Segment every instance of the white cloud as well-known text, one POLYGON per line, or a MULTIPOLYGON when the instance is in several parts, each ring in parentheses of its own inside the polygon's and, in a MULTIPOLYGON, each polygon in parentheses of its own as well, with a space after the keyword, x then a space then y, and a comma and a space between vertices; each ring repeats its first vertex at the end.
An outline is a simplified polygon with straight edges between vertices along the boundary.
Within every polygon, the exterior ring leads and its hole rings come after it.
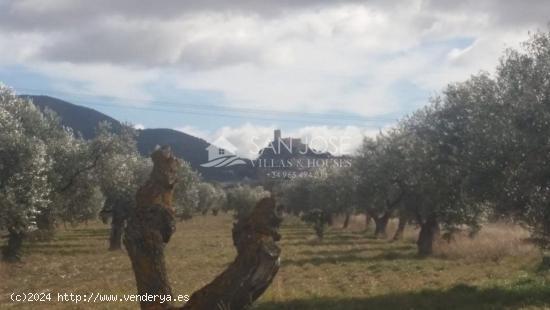
MULTIPOLYGON (((235 153, 240 156, 248 158, 255 158, 260 150, 273 138, 273 131, 276 126, 258 126, 247 123, 237 127, 233 127, 225 126, 212 133, 212 137, 215 138, 223 136, 237 148, 235 153)), ((215 140, 214 138, 209 141, 215 140)))
POLYGON ((207 131, 206 130, 202 130, 193 126, 189 126, 187 125, 180 127, 174 128, 175 130, 197 137, 206 140, 210 142, 212 138, 211 134, 207 131))
MULTIPOLYGON (((229 105, 300 112, 344 111, 365 116, 381 115, 401 111, 414 100, 399 90, 398 83, 405 81, 425 93, 439 91, 446 83, 464 79, 480 70, 493 70, 505 46, 513 46, 527 37, 527 31, 545 27, 550 6, 548 1, 472 1, 338 1, 316 0, 270 1, 165 1, 160 5, 145 1, 113 1, 22 0, 0 2, 0 66, 18 65, 47 76, 58 90, 126 98, 153 99, 155 95, 145 86, 167 76, 182 89, 211 91, 221 94, 229 105)), ((144 104, 135 101, 128 104, 144 104)))
POLYGON ((380 132, 378 129, 370 129, 353 126, 308 126, 290 132, 289 135, 293 137, 297 137, 301 138, 303 142, 309 145, 313 148, 320 151, 327 151, 334 155, 349 155, 354 153, 362 143, 365 136, 373 137, 380 132))
MULTIPOLYGON (((349 155, 354 153, 361 144, 365 136, 375 137, 379 132, 379 129, 371 128, 364 128, 356 126, 309 126, 291 130, 287 132, 283 131, 281 136, 286 137, 300 138, 302 141, 318 151, 329 152, 335 155, 349 155)), ((210 142, 214 141, 221 137, 225 138, 236 147, 236 154, 240 156, 252 159, 257 157, 259 151, 268 145, 274 138, 274 129, 279 128, 275 125, 267 126, 259 126, 248 123, 237 127, 226 126, 211 132, 202 131, 190 126, 181 127, 177 129, 181 131, 204 139, 210 142)))
POLYGON ((157 79, 159 77, 157 70, 139 70, 107 64, 74 64, 65 62, 61 63, 35 62, 31 64, 34 70, 50 78, 60 91, 71 93, 95 96, 104 96, 128 99, 120 103, 136 106, 145 105, 145 100, 149 100, 153 99, 153 95, 144 89, 145 85, 157 79))

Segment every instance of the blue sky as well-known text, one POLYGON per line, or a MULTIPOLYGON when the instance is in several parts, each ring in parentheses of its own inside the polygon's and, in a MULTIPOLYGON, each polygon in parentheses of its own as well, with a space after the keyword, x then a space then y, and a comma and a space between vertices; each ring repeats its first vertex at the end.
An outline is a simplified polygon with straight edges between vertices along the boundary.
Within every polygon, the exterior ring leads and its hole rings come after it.
MULTIPOLYGON (((238 126, 245 122, 259 126, 268 124, 290 130, 305 126, 326 125, 355 125, 379 129, 393 122, 427 102, 430 93, 405 80, 395 82, 391 90, 403 100, 401 110, 372 117, 359 115, 352 112, 343 112, 336 109, 319 112, 282 111, 278 113, 269 113, 274 109, 260 103, 247 109, 233 105, 220 92, 187 90, 171 86, 169 82, 161 80, 144 86, 151 99, 105 96, 60 90, 55 86, 60 83, 72 84, 72 80, 53 80, 47 76, 33 71, 23 66, 0 67, 0 81, 16 90, 20 94, 48 95, 98 110, 119 120, 143 126, 147 128, 179 128, 183 126, 190 126, 207 131, 213 131, 222 126, 238 126)), ((361 87, 363 81, 357 81, 357 84, 350 87, 361 87)), ((80 83, 76 82, 73 88, 78 89, 80 83)))
POLYGON ((128 1, 7 0, 0 2, 0 81, 21 93, 49 95, 92 108, 140 127, 164 127, 178 129, 212 141, 222 134, 236 144, 245 147, 254 136, 270 137, 274 128, 282 128, 284 134, 305 138, 312 135, 350 135, 354 143, 343 152, 351 152, 364 135, 373 135, 395 123, 399 118, 424 105, 450 82, 460 81, 482 70, 493 71, 503 50, 508 47, 515 47, 528 36, 528 31, 546 30, 550 5, 547 1, 532 1, 528 7, 521 1, 391 1, 340 1, 310 0, 253 2, 212 0, 203 2, 167 1, 158 6, 146 1, 128 1))

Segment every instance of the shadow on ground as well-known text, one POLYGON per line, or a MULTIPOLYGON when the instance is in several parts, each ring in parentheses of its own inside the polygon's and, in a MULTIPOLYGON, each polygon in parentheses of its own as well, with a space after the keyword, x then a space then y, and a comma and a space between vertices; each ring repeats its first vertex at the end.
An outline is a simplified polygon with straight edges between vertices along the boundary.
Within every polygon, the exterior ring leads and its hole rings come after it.
POLYGON ((374 256, 361 256, 357 255, 360 251, 351 250, 349 251, 341 251, 339 255, 323 256, 319 255, 301 259, 281 259, 281 265, 285 266, 293 265, 298 266, 303 266, 307 264, 311 264, 315 266, 326 264, 362 263, 369 262, 373 262, 397 260, 417 260, 421 258, 416 253, 412 252, 407 253, 393 252, 393 251, 374 256))
POLYGON ((363 310, 392 309, 423 310, 438 309, 445 310, 452 309, 459 310, 474 309, 478 310, 499 309, 518 309, 530 306, 539 306, 550 307, 550 286, 539 282, 526 281, 517 283, 507 288, 495 288, 479 289, 468 285, 460 284, 448 290, 424 290, 419 292, 399 293, 385 295, 366 298, 321 298, 303 299, 284 302, 266 302, 258 305, 253 309, 262 310, 276 310, 289 309, 312 310, 363 310))

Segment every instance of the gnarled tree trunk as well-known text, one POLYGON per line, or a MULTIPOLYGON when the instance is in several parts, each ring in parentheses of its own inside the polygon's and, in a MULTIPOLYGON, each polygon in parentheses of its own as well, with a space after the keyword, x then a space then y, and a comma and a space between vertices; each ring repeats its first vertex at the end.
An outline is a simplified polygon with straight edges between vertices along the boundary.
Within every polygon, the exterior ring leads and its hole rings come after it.
MULTIPOLYGON (((179 162, 173 155, 169 147, 164 147, 155 151, 151 156, 154 164, 150 177, 143 186, 138 189, 136 196, 136 208, 130 212, 124 236, 124 243, 130 257, 136 280, 139 295, 172 295, 165 266, 164 248, 175 229, 175 212, 172 206, 172 198, 174 186, 176 182, 176 173, 179 162)), ((142 309, 169 309, 170 305, 157 300, 140 300, 142 309)))
POLYGON ((433 252, 433 244, 436 239, 439 235, 440 230, 439 225, 435 216, 430 216, 427 220, 422 223, 417 242, 418 254, 422 256, 430 256, 433 252))
MULTIPOLYGON (((277 231, 281 221, 276 211, 274 199, 264 198, 256 206, 251 214, 234 225, 233 238, 237 251, 237 256, 227 269, 206 286, 191 295, 190 300, 180 309, 205 310, 228 309, 235 310, 248 308, 268 287, 279 269, 280 248, 274 243, 281 238, 277 231)), ((135 210, 131 210, 125 233, 124 242, 131 260, 136 279, 139 295, 172 295, 165 266, 164 249, 174 231, 174 211, 172 207, 172 194, 175 183, 175 172, 178 162, 168 147, 163 147, 152 154, 154 165, 150 178, 138 191, 136 196, 137 204, 135 210)), ((173 305, 157 301, 141 301, 141 309, 174 309, 173 305)))
POLYGON ((372 215, 372 217, 375 223, 375 230, 374 234, 376 238, 386 238, 387 236, 387 225, 389 221, 391 216, 391 212, 386 212, 381 216, 376 216, 372 215))
POLYGON ((199 290, 192 295, 189 301, 182 309, 189 310, 230 309, 246 309, 268 288, 279 269, 279 261, 280 249, 275 242, 281 239, 277 231, 282 219, 276 214, 275 201, 271 198, 264 198, 259 202, 250 216, 246 219, 235 224, 233 230, 233 240, 237 250, 237 257, 228 267, 228 268, 209 284, 199 290))

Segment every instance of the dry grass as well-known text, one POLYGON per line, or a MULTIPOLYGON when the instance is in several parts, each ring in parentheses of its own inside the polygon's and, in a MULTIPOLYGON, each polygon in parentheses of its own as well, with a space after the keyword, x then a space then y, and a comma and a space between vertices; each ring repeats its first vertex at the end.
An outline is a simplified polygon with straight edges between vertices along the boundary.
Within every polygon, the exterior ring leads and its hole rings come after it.
MULTIPOLYGON (((324 242, 316 242, 312 229, 293 218, 286 218, 282 230, 282 266, 273 283, 256 305, 257 309, 517 309, 547 309, 550 305, 549 274, 536 272, 540 256, 529 251, 522 255, 505 250, 499 260, 471 260, 470 255, 449 259, 438 257, 418 259, 415 246, 411 239, 415 232, 408 226, 405 241, 391 242, 371 238, 372 231, 364 232, 364 218, 358 216, 353 219, 349 230, 342 230, 339 225, 328 230, 324 242)), ((22 292, 129 293, 135 293, 135 284, 129 261, 125 252, 107 252, 107 227, 98 223, 87 226, 60 231, 53 243, 39 242, 27 246, 25 262, 17 265, 0 265, 0 308, 37 309, 35 304, 14 304, 8 300, 10 292, 22 292)), ((235 254, 230 235, 232 221, 230 215, 195 217, 191 221, 178 224, 178 229, 166 250, 171 283, 175 294, 189 294, 210 281, 233 259, 235 254)), ((72 304, 54 302, 40 305, 42 309, 136 309, 137 303, 72 304)), ((490 235, 491 229, 482 233, 490 235)))
POLYGON ((532 256, 536 255, 540 252, 535 246, 525 240, 529 238, 529 232, 517 225, 506 224, 502 223, 495 223, 484 226, 480 232, 473 237, 468 236, 468 233, 462 232, 456 235, 450 242, 442 241, 438 243, 435 249, 436 254, 444 258, 457 259, 463 259, 469 261, 493 261, 497 262, 505 258, 510 257, 532 256))

